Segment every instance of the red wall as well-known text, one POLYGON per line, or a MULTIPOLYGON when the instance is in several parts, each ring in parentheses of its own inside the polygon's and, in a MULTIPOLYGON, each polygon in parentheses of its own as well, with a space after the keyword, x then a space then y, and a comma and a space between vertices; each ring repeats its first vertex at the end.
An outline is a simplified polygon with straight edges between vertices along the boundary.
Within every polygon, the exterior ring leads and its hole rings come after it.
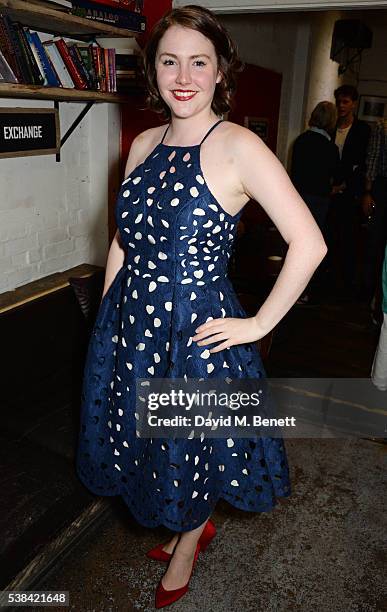
POLYGON ((268 119, 269 124, 267 145, 275 152, 276 148, 282 77, 279 73, 250 64, 245 64, 245 68, 238 76, 238 82, 237 91, 235 97, 235 110, 229 112, 229 120, 244 126, 244 117, 249 116, 268 119))
MULTIPOLYGON (((272 151, 276 151, 282 78, 281 74, 250 64, 245 64, 245 68, 238 76, 238 83, 234 106, 235 110, 229 112, 228 120, 243 125, 246 116, 268 119, 268 138, 266 143, 272 151)), ((263 209, 251 200, 244 208, 241 221, 250 227, 255 223, 263 223, 270 221, 263 209)))
POLYGON ((147 17, 146 32, 142 35, 137 38, 137 40, 142 48, 144 45, 154 24, 168 11, 172 8, 172 0, 144 0, 144 5, 143 14, 147 17))

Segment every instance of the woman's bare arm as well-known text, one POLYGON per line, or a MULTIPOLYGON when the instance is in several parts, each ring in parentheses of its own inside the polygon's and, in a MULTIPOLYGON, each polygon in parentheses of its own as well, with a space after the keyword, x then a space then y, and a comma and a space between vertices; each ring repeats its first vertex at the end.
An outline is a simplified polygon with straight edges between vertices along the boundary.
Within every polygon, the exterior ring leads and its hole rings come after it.
POLYGON ((221 341, 210 352, 218 352, 234 345, 258 340, 269 333, 294 304, 305 288, 318 265, 324 257, 327 251, 324 239, 310 211, 293 186, 284 168, 275 156, 255 134, 239 125, 233 131, 229 146, 233 152, 240 192, 260 203, 274 223, 289 246, 282 269, 271 292, 255 316, 247 318, 224 317, 207 321, 196 328, 196 335, 191 339, 201 346, 221 341))

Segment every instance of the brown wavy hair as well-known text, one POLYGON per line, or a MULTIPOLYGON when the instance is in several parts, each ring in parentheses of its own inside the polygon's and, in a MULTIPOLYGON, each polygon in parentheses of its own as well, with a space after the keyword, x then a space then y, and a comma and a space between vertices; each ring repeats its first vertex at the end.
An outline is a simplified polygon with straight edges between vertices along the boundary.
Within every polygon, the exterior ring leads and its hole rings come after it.
POLYGON ((163 115, 163 118, 169 120, 171 116, 170 109, 161 96, 158 89, 156 75, 155 59, 159 43, 164 34, 171 26, 176 25, 192 29, 199 32, 211 41, 214 47, 218 62, 218 69, 221 73, 222 79, 216 86, 211 107, 217 116, 229 111, 232 107, 232 99, 236 89, 236 81, 237 73, 243 69, 243 64, 239 58, 236 45, 226 30, 216 17, 214 13, 203 7, 196 5, 189 5, 184 7, 172 9, 165 14, 154 26, 142 54, 142 70, 147 89, 146 104, 149 109, 163 115))

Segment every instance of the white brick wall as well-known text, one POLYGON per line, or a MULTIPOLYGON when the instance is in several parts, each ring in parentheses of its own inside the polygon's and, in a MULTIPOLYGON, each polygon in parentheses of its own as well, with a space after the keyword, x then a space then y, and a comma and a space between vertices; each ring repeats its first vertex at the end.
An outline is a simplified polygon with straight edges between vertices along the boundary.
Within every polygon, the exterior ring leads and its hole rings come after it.
MULTIPOLYGON (((0 293, 56 272, 60 272, 82 263, 105 265, 108 248, 107 210, 109 174, 113 165, 119 162, 119 110, 116 105, 98 104, 93 107, 63 146, 61 153, 61 163, 56 163, 54 155, 0 159, 0 280, 0 293)), ((84 103, 60 104, 60 120, 62 136, 83 107, 84 103)), ((1 99, 0 107, 52 107, 52 102, 1 99)))

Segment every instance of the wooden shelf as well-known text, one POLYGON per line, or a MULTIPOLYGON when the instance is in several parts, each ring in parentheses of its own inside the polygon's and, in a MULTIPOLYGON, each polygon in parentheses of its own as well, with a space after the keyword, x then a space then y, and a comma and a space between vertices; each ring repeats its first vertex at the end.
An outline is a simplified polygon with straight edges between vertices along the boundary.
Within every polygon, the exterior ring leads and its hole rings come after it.
POLYGON ((82 40, 88 39, 92 36, 121 37, 134 37, 140 34, 140 33, 90 20, 69 14, 68 13, 48 8, 23 0, 0 0, 0 12, 9 15, 12 19, 37 30, 63 36, 82 40))
POLYGON ((104 267, 88 264, 81 264, 60 273, 55 273, 21 286, 11 291, 6 291, 0 295, 0 315, 4 312, 13 309, 33 300, 38 299, 48 294, 69 286, 69 278, 74 277, 87 277, 94 273, 103 271, 104 267))
POLYGON ((115 93, 102 92, 87 90, 83 90, 55 87, 44 87, 33 85, 7 83, 5 84, 0 84, 0 98, 39 99, 46 100, 69 101, 86 101, 118 103, 124 103, 129 101, 131 96, 141 92, 136 90, 127 95, 115 93))

